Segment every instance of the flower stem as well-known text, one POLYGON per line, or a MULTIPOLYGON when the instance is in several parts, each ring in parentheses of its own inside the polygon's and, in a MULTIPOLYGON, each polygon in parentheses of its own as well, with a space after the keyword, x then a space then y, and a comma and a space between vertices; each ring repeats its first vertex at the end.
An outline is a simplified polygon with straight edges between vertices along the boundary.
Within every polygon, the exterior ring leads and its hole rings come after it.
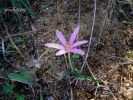
POLYGON ((71 55, 72 54, 68 53, 68 58, 70 67, 72 72, 74 72, 74 69, 72 63, 71 55))

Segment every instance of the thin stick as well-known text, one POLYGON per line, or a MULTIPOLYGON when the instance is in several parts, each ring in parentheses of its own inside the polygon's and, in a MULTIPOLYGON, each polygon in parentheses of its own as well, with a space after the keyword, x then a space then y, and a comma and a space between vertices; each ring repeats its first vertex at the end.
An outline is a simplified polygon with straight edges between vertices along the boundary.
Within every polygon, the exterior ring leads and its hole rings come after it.
POLYGON ((97 4, 96 0, 94 0, 95 4, 94 5, 94 9, 93 22, 91 32, 89 43, 87 53, 85 57, 85 59, 81 68, 81 72, 82 71, 84 66, 86 62, 88 57, 89 57, 89 53, 92 40, 92 38, 94 30, 95 23, 96 17, 96 4, 97 4))
POLYGON ((19 49, 13 41, 13 40, 10 36, 7 28, 6 25, 4 25, 6 32, 9 38, 10 43, 11 43, 16 50, 25 61, 26 61, 26 59, 19 49))
MULTIPOLYGON (((28 35, 34 34, 33 33, 33 31, 27 31, 29 32, 24 32, 23 34, 28 35)), ((50 31, 43 33, 44 35, 42 37, 47 35, 52 31, 56 29, 51 29, 50 31)), ((17 36, 22 35, 22 33, 18 33, 20 34, 16 34, 10 35, 11 36, 9 37, 13 37, 17 36)), ((37 32, 38 33, 40 33, 38 32, 42 30, 42 29, 38 29, 37 32)), ((8 38, 9 36, 4 36, 8 38)))
POLYGON ((33 87, 30 83, 29 86, 30 86, 33 93, 34 98, 35 96, 35 92, 33 87))
MULTIPOLYGON (((51 50, 49 48, 47 49, 42 53, 38 59, 38 61, 40 61, 42 57, 46 54, 48 50, 51 50)), ((57 41, 57 40, 58 39, 54 40, 57 41)))
POLYGON ((53 74, 48 71, 45 72, 57 80, 61 81, 61 79, 57 76, 53 74))
POLYGON ((107 84, 106 86, 106 83, 101 79, 100 79, 109 90, 111 94, 112 95, 114 100, 118 100, 117 99, 111 90, 107 84))
POLYGON ((38 61, 40 61, 42 57, 46 54, 49 49, 50 48, 47 49, 42 53, 38 59, 38 61))
MULTIPOLYGON (((83 64, 80 71, 81 72, 82 71, 85 65, 86 63, 87 65, 89 70, 92 76, 92 77, 96 79, 96 78, 90 68, 87 62, 87 59, 89 55, 90 47, 92 39, 94 29, 96 16, 96 4, 97 4, 96 0, 94 0, 95 4, 94 5, 94 9, 93 13, 94 11, 93 19, 93 23, 91 31, 90 39, 87 52, 86 57, 85 56, 83 64)), ((78 78, 76 82, 77 84, 78 82, 78 78)))
POLYGON ((71 95, 70 93, 71 97, 70 95, 71 99, 69 100, 74 100, 72 87, 71 88, 71 95))

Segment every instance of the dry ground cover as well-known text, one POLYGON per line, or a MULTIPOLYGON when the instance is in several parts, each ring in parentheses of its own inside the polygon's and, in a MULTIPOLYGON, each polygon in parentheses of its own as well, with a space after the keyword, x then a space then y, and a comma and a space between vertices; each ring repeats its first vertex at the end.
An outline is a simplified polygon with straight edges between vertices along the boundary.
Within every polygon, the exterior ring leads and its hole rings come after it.
POLYGON ((28 13, 19 14, 15 13, 17 15, 22 17, 22 25, 18 24, 19 20, 15 22, 16 16, 10 12, 5 15, 7 19, 2 22, 2 24, 0 19, 0 44, 1 48, 0 55, 0 100, 132 100, 133 98, 133 32, 133 28, 132 24, 133 18, 132 0, 43 0, 31 1, 29 0, 28 3, 33 10, 38 15, 34 16, 34 14, 30 9, 28 13), (75 75, 71 74, 70 68, 67 55, 55 56, 57 49, 47 48, 44 44, 53 42, 54 43, 60 43, 55 33, 56 29, 60 30, 68 40, 75 27, 79 24, 80 26, 80 31, 78 35, 77 40, 82 40, 84 39, 90 41, 86 44, 79 47, 85 51, 85 56, 72 55, 73 62, 77 70, 85 74, 76 73, 75 75))

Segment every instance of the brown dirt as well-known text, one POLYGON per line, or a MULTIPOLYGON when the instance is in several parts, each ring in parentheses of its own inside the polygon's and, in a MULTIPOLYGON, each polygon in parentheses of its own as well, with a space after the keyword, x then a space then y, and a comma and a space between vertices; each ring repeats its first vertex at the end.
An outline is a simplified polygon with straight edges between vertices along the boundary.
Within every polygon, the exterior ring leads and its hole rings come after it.
MULTIPOLYGON (((74 78, 70 76, 69 67, 66 62, 65 56, 57 57, 55 55, 56 49, 49 49, 44 46, 45 43, 50 42, 59 42, 55 34, 55 30, 58 28, 68 38, 70 34, 73 30, 79 21, 78 17, 79 5, 78 0, 68 0, 60 2, 52 1, 46 2, 42 0, 40 3, 40 9, 38 17, 34 21, 33 25, 38 31, 33 35, 33 39, 36 45, 37 54, 36 58, 38 58, 44 53, 43 57, 42 57, 40 62, 41 68, 39 69, 35 68, 31 68, 30 61, 32 61, 33 55, 31 54, 30 56, 24 53, 23 54, 27 57, 28 61, 26 62, 29 68, 33 73, 37 75, 38 79, 38 86, 40 89, 33 89, 38 96, 40 90, 41 90, 44 97, 44 99, 53 98, 48 100, 69 100, 71 96, 71 90, 75 100, 114 100, 113 96, 120 100, 132 100, 133 98, 133 60, 132 62, 133 56, 129 53, 133 52, 133 27, 131 26, 124 25, 119 19, 121 16, 115 9, 111 1, 108 5, 105 3, 101 3, 100 0, 97 3, 96 16, 96 20, 93 34, 91 47, 89 52, 89 56, 87 60, 89 66, 96 78, 102 80, 101 87, 97 88, 96 84, 92 82, 86 81, 78 81, 78 83, 74 82, 73 84, 69 84, 74 78), (63 81, 60 79, 61 73, 65 72, 64 73, 63 81)), ((93 1, 81 0, 80 5, 81 9, 80 10, 81 15, 80 16, 80 27, 81 27, 78 39, 87 39, 89 42, 91 31, 93 18, 94 3, 93 1)), ((76 68, 81 68, 83 61, 85 60, 81 57, 75 60, 76 65, 79 66, 76 68)), ((89 71, 87 64, 82 71, 88 75, 91 75, 89 71)), ((84 45, 86 46, 80 47, 87 52, 88 45, 84 45)), ((27 36, 27 42, 31 36, 31 35, 27 36)), ((25 52, 23 49, 22 47, 22 51, 25 52)))

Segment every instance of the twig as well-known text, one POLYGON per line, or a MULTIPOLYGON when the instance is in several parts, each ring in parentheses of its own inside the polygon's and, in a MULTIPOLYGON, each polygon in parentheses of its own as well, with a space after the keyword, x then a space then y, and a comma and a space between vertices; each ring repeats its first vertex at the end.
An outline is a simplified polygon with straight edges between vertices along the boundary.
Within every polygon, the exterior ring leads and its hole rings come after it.
MULTIPOLYGON (((33 34, 33 31, 27 31, 29 32, 24 32, 23 34, 30 35, 33 34)), ((42 37, 48 34, 52 31, 56 29, 51 29, 50 31, 43 33, 44 35, 42 37)), ((22 35, 22 34, 21 32, 20 34, 16 34, 10 35, 10 37, 14 37, 17 36, 22 35)), ((42 30, 42 29, 38 29, 37 32, 38 33, 40 33, 38 32, 42 30)), ((8 38, 9 36, 4 36, 8 38)))
POLYGON ((71 88, 71 95, 70 93, 71 97, 70 95, 71 99, 69 100, 74 100, 73 95, 72 86, 71 88))
POLYGON ((26 61, 26 59, 19 49, 13 41, 13 40, 10 36, 7 28, 6 25, 4 25, 6 32, 9 38, 10 43, 11 43, 16 50, 25 61, 26 61))
MULTIPOLYGON (((92 39, 94 29, 96 16, 96 4, 97 4, 96 0, 94 0, 95 4, 94 5, 94 9, 93 13, 94 11, 93 19, 93 23, 91 31, 90 39, 87 52, 86 56, 85 56, 83 64, 81 68, 80 73, 83 69, 85 64, 87 64, 89 70, 92 76, 92 77, 96 79, 96 78, 90 68, 87 62, 87 59, 89 56, 90 47, 92 39)), ((77 84, 78 82, 78 78, 76 82, 77 84)))
POLYGON ((55 75, 51 73, 48 71, 45 72, 57 80, 61 81, 61 79, 55 75))
POLYGON ((3 59, 11 66, 15 68, 17 68, 15 66, 8 61, 5 55, 5 45, 4 40, 1 36, 0 39, 1 39, 2 51, 1 49, 2 53, 3 59))
POLYGON ((42 57, 46 54, 49 49, 50 48, 47 49, 42 53, 38 59, 38 61, 40 61, 42 57))
POLYGON ((90 38, 88 48, 87 53, 85 57, 85 59, 81 68, 81 72, 82 71, 84 66, 86 62, 88 57, 89 57, 90 48, 92 40, 92 38, 94 30, 95 23, 96 15, 96 4, 97 4, 96 0, 94 0, 94 9, 93 13, 94 11, 93 20, 93 24, 92 25, 90 38))
POLYGON ((96 79, 96 78, 91 69, 90 68, 89 64, 86 62, 86 64, 92 76, 92 77, 96 79))
POLYGON ((33 93, 34 97, 36 96, 35 93, 33 86, 30 84, 28 85, 30 86, 33 93))
POLYGON ((114 100, 118 100, 117 99, 111 90, 107 84, 106 86, 106 83, 101 79, 100 79, 108 89, 113 97, 114 100))
MULTIPOLYGON (((46 54, 48 50, 51 50, 49 48, 47 49, 42 53, 38 59, 38 60, 42 60, 40 59, 46 54)), ((57 37, 56 40, 54 41, 57 41, 57 37)))

